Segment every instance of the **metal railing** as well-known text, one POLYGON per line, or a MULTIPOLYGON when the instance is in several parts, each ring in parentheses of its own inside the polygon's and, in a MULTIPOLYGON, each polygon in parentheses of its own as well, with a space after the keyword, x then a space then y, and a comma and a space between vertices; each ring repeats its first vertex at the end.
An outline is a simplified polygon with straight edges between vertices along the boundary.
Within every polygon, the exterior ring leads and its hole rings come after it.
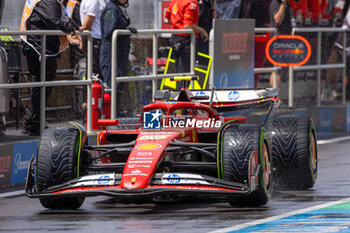
MULTIPOLYGON (((279 68, 275 66, 271 67, 255 68, 254 67, 254 72, 255 74, 266 73, 272 73, 272 71, 274 75, 273 78, 273 88, 276 88, 277 86, 277 73, 279 68)), ((277 35, 277 29, 275 28, 254 28, 255 34, 258 33, 272 33, 273 37, 277 35)))
POLYGON ((117 107, 116 105, 117 101, 117 97, 116 82, 124 82, 137 81, 152 80, 152 96, 153 98, 157 85, 157 80, 164 78, 169 77, 169 75, 161 75, 157 74, 157 69, 158 49, 158 39, 159 35, 164 34, 191 34, 191 62, 190 66, 191 68, 190 73, 178 73, 172 74, 173 76, 180 75, 194 75, 195 73, 194 67, 195 61, 195 48, 196 44, 195 39, 195 34, 193 30, 187 29, 185 30, 138 30, 137 35, 133 34, 128 30, 116 30, 113 32, 112 39, 111 76, 111 118, 114 119, 116 118, 117 107), (117 77, 117 39, 118 35, 131 35, 135 36, 146 35, 152 35, 153 45, 152 51, 153 57, 152 75, 143 75, 131 77, 117 77))
MULTIPOLYGON (((124 82, 137 81, 152 80, 152 95, 155 91, 157 86, 157 80, 169 77, 169 73, 168 75, 157 74, 157 62, 153 62, 152 75, 142 75, 130 77, 117 77, 117 39, 118 35, 131 35, 135 37, 142 35, 151 35, 153 40, 153 61, 157 61, 158 55, 158 37, 162 34, 173 34, 178 33, 191 35, 191 69, 189 73, 176 73, 170 75, 195 75, 194 67, 195 61, 195 33, 191 30, 139 30, 137 34, 131 34, 129 30, 115 30, 112 36, 111 73, 111 91, 112 95, 111 104, 111 118, 115 120, 117 107, 116 82, 124 82)), ((49 86, 55 87, 60 86, 66 86, 87 85, 87 130, 88 134, 92 134, 92 61, 93 57, 92 52, 92 38, 90 32, 86 31, 76 34, 87 36, 87 80, 83 80, 79 81, 75 80, 52 81, 46 82, 45 78, 46 70, 46 63, 45 59, 41 59, 41 81, 28 83, 4 84, 0 84, 0 88, 8 89, 12 89, 27 87, 41 87, 40 94, 41 105, 40 108, 40 132, 43 132, 45 125, 45 88, 49 86)), ((293 71, 304 70, 317 70, 317 92, 317 105, 320 106, 320 90, 321 70, 326 69, 343 68, 343 77, 346 77, 346 52, 344 48, 343 53, 343 64, 321 64, 321 32, 343 32, 345 36, 343 38, 343 44, 346 45, 346 34, 344 30, 340 28, 294 28, 293 34, 297 32, 318 32, 317 61, 317 65, 313 65, 290 68, 289 87, 289 106, 293 106, 293 71)), ((38 35, 42 37, 41 57, 46 57, 46 36, 57 35, 69 35, 61 31, 39 31, 0 31, 0 35, 38 35)), ((268 68, 255 68, 253 73, 275 73, 275 84, 276 78, 277 67, 270 67, 268 68)), ((261 33, 272 32, 274 35, 277 32, 275 28, 256 28, 255 33, 261 33)), ((345 79, 343 79, 343 87, 342 91, 343 97, 343 103, 345 103, 345 79)))
MULTIPOLYGON (((87 63, 88 61, 87 70, 87 80, 80 80, 82 81, 74 80, 51 81, 47 82, 46 79, 46 59, 41 59, 40 70, 40 75, 41 79, 40 82, 21 83, 11 84, 0 84, 0 89, 15 89, 27 87, 40 87, 40 133, 44 132, 45 126, 45 109, 46 101, 45 99, 46 87, 68 86, 85 85, 87 86, 87 111, 88 119, 91 119, 92 114, 92 58, 92 40, 91 33, 87 31, 83 32, 76 33, 83 36, 87 36, 87 63)), ((46 57, 46 36, 55 36, 70 35, 61 31, 49 30, 32 30, 30 31, 0 31, 0 35, 18 36, 25 35, 37 35, 41 36, 41 48, 40 52, 42 57, 46 57)), ((92 125, 90 120, 87 126, 88 133, 92 132, 91 131, 92 125)))
POLYGON ((317 70, 317 106, 321 106, 321 69, 338 69, 343 68, 342 95, 342 104, 346 104, 346 85, 345 81, 346 73, 346 51, 345 47, 346 43, 346 33, 345 29, 339 28, 293 28, 292 34, 303 32, 308 33, 317 33, 317 65, 311 65, 296 67, 289 67, 289 100, 288 104, 291 108, 293 105, 293 96, 294 98, 293 91, 294 71, 311 70, 317 70), (343 63, 333 64, 321 64, 322 34, 326 32, 342 32, 344 36, 343 37, 343 63))
MULTIPOLYGON (((317 106, 320 106, 321 102, 321 69, 343 69, 342 97, 342 103, 345 104, 346 102, 346 93, 345 95, 346 87, 345 81, 346 73, 346 51, 347 50, 343 49, 343 62, 338 64, 321 64, 321 55, 322 33, 327 32, 342 32, 344 35, 343 40, 343 44, 346 45, 346 34, 344 29, 340 28, 293 28, 292 33, 294 35, 298 32, 317 33, 317 65, 306 65, 298 67, 289 67, 288 103, 288 106, 293 107, 294 103, 293 102, 294 95, 293 94, 294 71, 317 70, 317 106)), ((279 68, 275 66, 274 67, 260 68, 255 68, 253 73, 269 73, 274 72, 274 87, 276 87, 276 74, 279 68)), ((277 28, 255 28, 255 33, 265 33, 270 32, 277 36, 277 28)))

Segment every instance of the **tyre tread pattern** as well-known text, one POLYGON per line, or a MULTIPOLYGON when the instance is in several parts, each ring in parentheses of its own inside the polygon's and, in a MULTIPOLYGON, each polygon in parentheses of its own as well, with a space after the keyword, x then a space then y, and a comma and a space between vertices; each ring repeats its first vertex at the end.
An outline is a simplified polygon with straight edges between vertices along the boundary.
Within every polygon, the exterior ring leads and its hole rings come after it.
POLYGON ((74 170, 73 163, 75 152, 76 140, 78 136, 78 131, 76 130, 64 128, 56 128, 48 129, 44 132, 40 142, 39 149, 38 159, 37 180, 39 191, 44 191, 42 190, 56 184, 60 184, 74 178, 74 170))
POLYGON ((309 158, 310 154, 309 148, 310 144, 309 140, 310 126, 311 122, 310 118, 306 116, 290 115, 284 116, 277 116, 273 123, 272 134, 272 160, 274 169, 274 176, 277 180, 277 187, 284 189, 305 189, 310 188, 314 185, 314 181, 312 181, 312 177, 308 174, 310 170, 309 165, 309 158))
MULTIPOLYGON (((222 142, 223 144, 223 161, 224 179, 230 181, 242 183, 248 183, 248 178, 249 164, 252 153, 257 152, 259 153, 260 139, 261 130, 255 124, 247 124, 243 125, 231 125, 224 133, 222 142)), ((259 187, 246 196, 227 196, 227 199, 231 206, 236 207, 255 207, 265 205, 269 200, 271 193, 271 183, 267 188, 266 186, 267 192, 266 194, 264 185, 261 180, 263 177, 259 177, 259 187)), ((262 176, 261 171, 259 176, 262 176)))
MULTIPOLYGON (((48 187, 55 185, 61 184, 74 178, 75 178, 74 170, 77 142, 78 144, 79 133, 77 129, 64 127, 59 127, 55 128, 50 128, 44 131, 39 144, 37 156, 37 171, 36 178, 38 191, 45 193, 48 187)), ((76 209, 80 207, 84 201, 84 197, 73 197, 71 198, 41 198, 40 201, 45 208, 54 209, 76 209)))
POLYGON ((223 139, 223 149, 222 153, 223 159, 223 179, 234 182, 243 183, 248 181, 248 171, 249 161, 250 157, 253 152, 258 150, 259 140, 259 132, 258 128, 254 125, 232 125, 224 132, 223 139))

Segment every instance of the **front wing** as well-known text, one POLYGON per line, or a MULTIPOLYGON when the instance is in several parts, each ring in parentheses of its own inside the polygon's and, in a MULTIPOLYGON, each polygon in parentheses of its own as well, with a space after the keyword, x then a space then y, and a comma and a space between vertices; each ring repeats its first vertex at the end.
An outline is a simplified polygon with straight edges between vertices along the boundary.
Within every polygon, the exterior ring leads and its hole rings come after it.
MULTIPOLYGON (((208 176, 188 173, 156 173, 151 183, 148 187, 140 189, 127 189, 121 188, 120 183, 122 178, 122 174, 108 173, 89 175, 83 176, 79 178, 73 179, 60 185, 50 187, 44 192, 36 192, 33 169, 28 169, 25 191, 27 196, 31 198, 67 197, 78 196, 95 196, 102 195, 114 197, 135 198, 151 198, 155 196, 164 194, 203 195, 246 195, 253 191, 257 184, 251 181, 251 185, 235 183, 208 176)), ((32 166, 32 161, 30 165, 32 166)))

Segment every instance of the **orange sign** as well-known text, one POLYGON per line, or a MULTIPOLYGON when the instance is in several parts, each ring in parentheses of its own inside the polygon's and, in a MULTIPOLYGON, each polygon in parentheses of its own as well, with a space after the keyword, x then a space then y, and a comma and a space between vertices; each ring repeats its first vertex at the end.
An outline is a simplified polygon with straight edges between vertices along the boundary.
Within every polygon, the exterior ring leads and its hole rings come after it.
POLYGON ((267 44, 265 52, 267 58, 273 65, 285 67, 292 66, 301 66, 305 64, 309 59, 311 55, 311 47, 309 42, 305 38, 298 35, 280 35, 270 39, 267 44))

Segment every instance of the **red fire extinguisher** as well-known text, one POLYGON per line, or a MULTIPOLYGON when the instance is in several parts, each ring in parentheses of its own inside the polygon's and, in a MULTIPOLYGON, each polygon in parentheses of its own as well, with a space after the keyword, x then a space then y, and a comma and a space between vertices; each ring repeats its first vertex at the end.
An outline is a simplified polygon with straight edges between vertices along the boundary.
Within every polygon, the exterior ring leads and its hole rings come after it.
POLYGON ((111 97, 110 93, 104 92, 103 104, 102 109, 102 119, 111 119, 111 97))
POLYGON ((92 85, 92 129, 94 130, 99 129, 98 124, 98 119, 100 119, 101 112, 102 106, 102 98, 103 88, 101 84, 99 82, 95 81, 92 85))
POLYGON ((95 130, 100 129, 98 122, 99 119, 110 119, 111 117, 111 96, 108 92, 104 92, 104 88, 99 80, 92 83, 92 129, 95 130))

